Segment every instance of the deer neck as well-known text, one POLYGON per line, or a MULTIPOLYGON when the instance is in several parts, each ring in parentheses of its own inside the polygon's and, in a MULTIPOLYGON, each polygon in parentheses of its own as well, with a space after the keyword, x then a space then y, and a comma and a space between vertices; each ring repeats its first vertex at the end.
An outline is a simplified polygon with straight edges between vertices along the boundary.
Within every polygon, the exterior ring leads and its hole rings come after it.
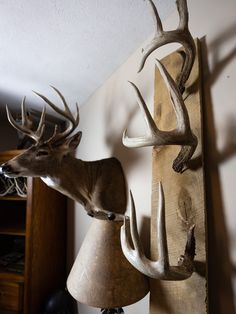
POLYGON ((46 184, 52 188, 73 199, 85 205, 86 204, 86 200, 91 191, 91 186, 88 174, 88 167, 87 163, 79 159, 77 159, 71 156, 67 156, 63 158, 62 162, 57 165, 54 169, 50 169, 47 176, 41 178, 46 184))

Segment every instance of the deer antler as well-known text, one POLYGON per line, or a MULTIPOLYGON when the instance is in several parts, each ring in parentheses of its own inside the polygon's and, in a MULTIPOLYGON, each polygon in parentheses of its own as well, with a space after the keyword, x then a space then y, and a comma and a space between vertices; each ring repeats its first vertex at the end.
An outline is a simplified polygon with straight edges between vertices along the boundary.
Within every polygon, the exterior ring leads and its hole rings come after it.
MULTIPOLYGON (((59 133, 57 131, 57 124, 55 127, 53 135, 45 142, 50 143, 55 143, 63 141, 66 138, 75 130, 79 123, 79 110, 77 102, 76 105, 76 109, 77 111, 75 119, 68 105, 65 100, 64 96, 61 94, 59 90, 52 86, 51 86, 56 92, 59 96, 64 104, 65 110, 62 110, 55 105, 46 97, 39 93, 35 92, 34 93, 44 100, 51 108, 65 118, 71 123, 69 125, 63 132, 59 133)), ((38 127, 36 131, 32 131, 30 128, 30 122, 27 116, 25 105, 25 97, 24 97, 21 104, 22 120, 22 125, 19 125, 13 118, 7 106, 6 105, 7 116, 9 121, 14 128, 21 132, 30 137, 38 144, 42 139, 43 134, 45 126, 45 115, 46 109, 44 106, 41 116, 40 121, 38 127)))
POLYGON ((48 98, 43 95, 39 93, 34 91, 34 93, 40 97, 42 99, 56 112, 68 120, 70 123, 67 129, 60 133, 57 132, 57 124, 55 127, 54 133, 52 137, 46 142, 49 143, 53 143, 60 142, 66 138, 75 130, 79 123, 79 110, 77 102, 76 105, 76 109, 77 113, 75 119, 64 97, 59 90, 52 86, 51 86, 56 92, 58 94, 64 105, 65 110, 62 110, 52 103, 48 98))
POLYGON ((192 157, 197 145, 197 137, 191 132, 190 123, 187 110, 184 103, 182 96, 176 84, 170 75, 160 61, 156 59, 157 65, 161 75, 169 91, 171 101, 177 120, 177 126, 175 130, 169 131, 161 131, 156 125, 139 90, 134 83, 130 82, 135 91, 140 108, 147 126, 147 135, 145 136, 134 138, 129 138, 127 135, 127 130, 124 131, 122 140, 124 145, 128 147, 162 146, 163 145, 182 145, 180 152, 173 163, 173 169, 177 172, 181 171, 188 160, 192 157))
POLYGON ((175 281, 187 279, 191 276, 194 270, 193 260, 195 255, 194 225, 190 227, 187 237, 187 241, 184 254, 180 256, 177 266, 169 266, 169 260, 168 249, 166 232, 165 213, 164 193, 161 183, 159 183, 159 205, 157 219, 158 254, 159 258, 157 261, 150 261, 145 255, 138 233, 136 215, 135 206, 133 198, 131 193, 131 207, 130 226, 127 215, 124 219, 124 224, 121 228, 121 245, 124 254, 130 263, 137 269, 144 274, 152 278, 163 280, 171 280, 175 281), (129 238, 130 233, 134 249, 130 245, 129 238))
POLYGON ((148 0, 150 5, 152 14, 155 24, 155 34, 153 39, 142 51, 143 54, 138 72, 142 70, 149 55, 154 51, 160 47, 169 43, 177 42, 183 45, 184 51, 184 59, 182 68, 181 72, 177 78, 177 84, 181 94, 184 90, 184 86, 190 74, 193 65, 196 52, 194 41, 189 31, 188 24, 188 15, 187 0, 176 0, 176 3, 179 15, 179 24, 176 30, 168 31, 164 31, 160 17, 153 1, 152 0, 148 0))
POLYGON ((40 121, 38 127, 36 131, 33 131, 30 129, 31 121, 28 119, 26 110, 25 105, 25 100, 26 98, 24 97, 21 104, 21 105, 22 125, 19 125, 13 118, 8 108, 8 106, 6 106, 7 116, 9 121, 14 128, 23 133, 31 138, 37 143, 39 143, 41 141, 43 134, 45 126, 45 113, 46 109, 44 106, 41 116, 40 121))

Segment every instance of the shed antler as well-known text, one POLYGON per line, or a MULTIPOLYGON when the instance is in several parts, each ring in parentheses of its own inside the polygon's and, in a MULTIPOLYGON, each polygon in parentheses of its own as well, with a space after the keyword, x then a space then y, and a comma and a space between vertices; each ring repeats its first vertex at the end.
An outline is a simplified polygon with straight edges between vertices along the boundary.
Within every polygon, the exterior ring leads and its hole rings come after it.
POLYGON ((153 1, 152 0, 148 0, 151 10, 155 24, 155 34, 153 39, 142 51, 143 54, 138 72, 142 70, 149 55, 154 51, 160 47, 169 43, 175 42, 179 43, 183 46, 184 50, 184 59, 182 68, 181 72, 177 78, 177 84, 181 93, 184 91, 184 87, 187 80, 190 74, 193 65, 196 52, 194 41, 189 31, 188 25, 188 21, 189 17, 188 15, 187 0, 176 0, 176 3, 179 15, 179 24, 176 30, 168 31, 164 31, 160 17, 153 1))
POLYGON ((193 262, 195 253, 194 225, 190 227, 187 236, 187 241, 184 254, 179 257, 177 266, 170 266, 169 261, 165 217, 165 207, 163 190, 160 182, 159 187, 159 205, 157 217, 158 257, 159 255, 158 261, 150 261, 145 255, 139 236, 137 226, 135 206, 133 198, 131 193, 131 208, 130 225, 127 216, 124 220, 124 224, 121 229, 121 245, 124 254, 130 263, 137 269, 144 274, 152 278, 163 280, 170 280, 175 281, 187 279, 191 276, 194 270, 194 266, 193 262), (130 233, 134 249, 130 245, 129 238, 130 233))
POLYGON ((161 75, 169 91, 171 101, 177 120, 177 126, 175 130, 169 131, 163 131, 158 128, 155 123, 139 90, 134 83, 130 82, 135 91, 139 105, 147 126, 147 135, 145 136, 134 138, 129 138, 127 135, 127 130, 124 131, 123 138, 123 144, 128 147, 162 146, 165 145, 183 145, 177 157, 173 163, 173 168, 176 172, 180 172, 183 170, 184 166, 192 156, 197 146, 197 138, 191 131, 188 113, 181 94, 176 84, 170 75, 160 61, 156 59, 157 65, 161 75))

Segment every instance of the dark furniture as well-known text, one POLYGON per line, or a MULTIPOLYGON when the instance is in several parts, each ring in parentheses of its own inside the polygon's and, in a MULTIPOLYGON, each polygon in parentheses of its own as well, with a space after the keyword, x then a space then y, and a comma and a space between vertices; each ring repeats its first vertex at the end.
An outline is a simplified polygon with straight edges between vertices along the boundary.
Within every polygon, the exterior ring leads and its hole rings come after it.
MULTIPOLYGON (((0 314, 42 314, 42 309, 49 295, 53 293, 56 289, 64 288, 66 277, 66 198, 59 193, 48 187, 38 178, 27 178, 27 197, 23 198, 15 195, 11 195, 0 198, 0 309, 0 314), (8 265, 7 261, 12 259, 14 261, 8 265)), ((10 159, 21 151, 15 150, 0 153, 0 164, 10 159)))

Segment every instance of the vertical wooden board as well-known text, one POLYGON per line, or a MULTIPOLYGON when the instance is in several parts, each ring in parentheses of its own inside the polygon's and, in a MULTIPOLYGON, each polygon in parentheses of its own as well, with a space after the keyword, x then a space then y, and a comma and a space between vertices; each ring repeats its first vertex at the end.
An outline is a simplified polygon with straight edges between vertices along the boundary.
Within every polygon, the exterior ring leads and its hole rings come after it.
MULTIPOLYGON (((170 265, 177 265, 177 261, 180 255, 184 253, 187 225, 182 221, 187 220, 190 224, 195 223, 196 249, 195 264, 196 270, 190 278, 186 280, 175 282, 167 281, 151 280, 150 309, 150 314, 181 314, 186 313, 199 314, 203 314, 207 313, 206 249, 205 226, 206 215, 205 209, 204 178, 202 148, 202 129, 201 106, 201 84, 199 54, 199 44, 196 40, 197 54, 191 74, 186 86, 186 90, 183 97, 186 98, 185 102, 189 115, 192 130, 198 139, 198 145, 189 167, 191 168, 182 173, 177 173, 173 171, 172 164, 180 149, 180 146, 167 146, 153 149, 152 206, 151 239, 151 252, 153 260, 158 258, 157 246, 156 213, 158 201, 157 190, 158 182, 161 181, 164 189, 166 210, 166 220, 170 261, 170 265)), ((176 120, 170 101, 168 92, 157 68, 155 74, 154 118, 160 129, 169 130, 175 128, 176 120)), ((177 51, 161 60, 174 79, 181 69, 182 61, 182 57, 177 51)))
POLYGON ((58 289, 64 289, 66 280, 66 197, 58 192, 50 188, 38 178, 28 178, 27 201, 27 207, 26 246, 25 271, 25 285, 24 308, 24 314, 41 314, 46 301, 50 295, 58 289))

